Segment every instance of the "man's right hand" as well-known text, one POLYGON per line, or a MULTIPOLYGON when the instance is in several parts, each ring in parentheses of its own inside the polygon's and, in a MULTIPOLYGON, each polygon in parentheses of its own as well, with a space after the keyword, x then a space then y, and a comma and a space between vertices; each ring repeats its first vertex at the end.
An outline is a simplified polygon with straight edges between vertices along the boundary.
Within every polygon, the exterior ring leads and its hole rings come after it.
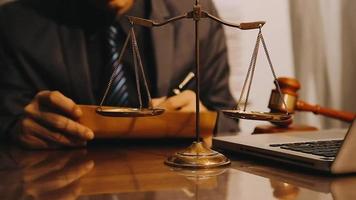
POLYGON ((24 109, 25 113, 24 117, 20 120, 18 122, 13 132, 14 137, 16 141, 28 148, 37 149, 53 149, 68 146, 73 147, 86 145, 86 141, 93 139, 94 135, 93 131, 75 121, 83 114, 80 107, 73 102, 73 101, 57 91, 40 91, 34 98, 24 109))

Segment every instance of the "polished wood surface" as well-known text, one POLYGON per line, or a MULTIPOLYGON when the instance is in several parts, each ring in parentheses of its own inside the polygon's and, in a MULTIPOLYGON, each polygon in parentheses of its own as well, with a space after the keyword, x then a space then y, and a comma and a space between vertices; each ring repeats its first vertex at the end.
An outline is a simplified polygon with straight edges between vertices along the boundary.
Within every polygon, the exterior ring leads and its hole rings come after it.
POLYGON ((228 155, 232 161, 231 167, 217 169, 197 171, 173 169, 163 164, 164 159, 169 155, 187 146, 189 142, 180 145, 164 142, 147 142, 133 143, 129 141, 95 144, 83 149, 48 151, 30 151, 2 145, 0 153, 0 200, 25 199, 45 199, 54 200, 59 199, 64 200, 75 199, 92 200, 123 200, 127 199, 134 200, 154 200, 167 199, 171 200, 200 199, 224 200, 237 199, 304 199, 308 200, 323 199, 334 199, 341 200, 356 199, 356 175, 338 176, 330 176, 274 163, 263 160, 258 160, 240 155, 228 155))

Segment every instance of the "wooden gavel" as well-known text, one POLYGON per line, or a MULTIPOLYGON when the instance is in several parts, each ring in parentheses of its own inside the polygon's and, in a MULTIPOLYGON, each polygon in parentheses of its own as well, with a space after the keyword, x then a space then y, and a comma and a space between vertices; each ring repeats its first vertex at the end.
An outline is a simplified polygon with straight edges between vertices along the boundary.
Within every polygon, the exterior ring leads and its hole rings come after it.
POLYGON ((352 122, 355 119, 356 115, 355 113, 336 110, 319 106, 320 105, 313 105, 306 102, 298 99, 297 91, 300 89, 300 85, 299 81, 293 78, 280 77, 277 80, 280 86, 282 94, 282 98, 284 99, 286 106, 285 106, 283 102, 281 98, 277 89, 273 89, 271 95, 268 107, 271 109, 271 112, 284 112, 286 111, 285 107, 287 107, 288 113, 293 113, 296 111, 302 111, 313 112, 314 114, 318 114, 326 116, 348 122, 352 122))

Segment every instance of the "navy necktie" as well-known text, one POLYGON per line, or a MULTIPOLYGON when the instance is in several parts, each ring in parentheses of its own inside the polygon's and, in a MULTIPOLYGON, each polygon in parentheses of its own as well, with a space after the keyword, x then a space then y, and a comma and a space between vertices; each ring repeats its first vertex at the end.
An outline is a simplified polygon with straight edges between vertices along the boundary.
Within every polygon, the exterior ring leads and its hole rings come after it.
POLYGON ((127 83, 127 79, 125 76, 124 67, 122 63, 119 63, 119 54, 120 49, 118 49, 118 31, 116 27, 114 26, 110 26, 108 31, 108 35, 107 39, 109 50, 109 64, 112 69, 113 78, 111 86, 110 91, 107 98, 107 104, 113 106, 128 106, 129 104, 128 92, 127 83))

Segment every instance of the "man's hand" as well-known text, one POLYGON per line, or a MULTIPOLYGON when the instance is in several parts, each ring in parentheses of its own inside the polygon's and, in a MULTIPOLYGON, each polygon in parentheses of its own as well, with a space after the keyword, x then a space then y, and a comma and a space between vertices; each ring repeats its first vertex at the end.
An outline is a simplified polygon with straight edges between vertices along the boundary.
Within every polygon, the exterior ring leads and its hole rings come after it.
MULTIPOLYGON (((152 101, 154 107, 158 107, 163 108, 169 111, 176 111, 195 112, 196 110, 196 99, 195 92, 194 92, 190 90, 186 90, 181 93, 175 96, 174 96, 167 98, 165 97, 154 99, 152 101)), ((203 111, 207 111, 207 109, 200 101, 200 110, 203 111)))
POLYGON ((99 8, 108 11, 112 11, 116 13, 117 14, 121 15, 125 13, 132 7, 135 0, 89 0, 89 2, 93 4, 99 8))
POLYGON ((134 0, 109 0, 109 5, 110 7, 115 9, 119 14, 122 14, 129 10, 132 6, 134 2, 134 0))
POLYGON ((13 133, 16 140, 26 147, 37 149, 57 148, 65 146, 84 146, 88 140, 94 139, 94 135, 93 131, 75 121, 83 114, 80 107, 73 102, 73 101, 57 91, 40 91, 34 98, 31 103, 24 108, 25 114, 23 118, 18 123, 13 133))

